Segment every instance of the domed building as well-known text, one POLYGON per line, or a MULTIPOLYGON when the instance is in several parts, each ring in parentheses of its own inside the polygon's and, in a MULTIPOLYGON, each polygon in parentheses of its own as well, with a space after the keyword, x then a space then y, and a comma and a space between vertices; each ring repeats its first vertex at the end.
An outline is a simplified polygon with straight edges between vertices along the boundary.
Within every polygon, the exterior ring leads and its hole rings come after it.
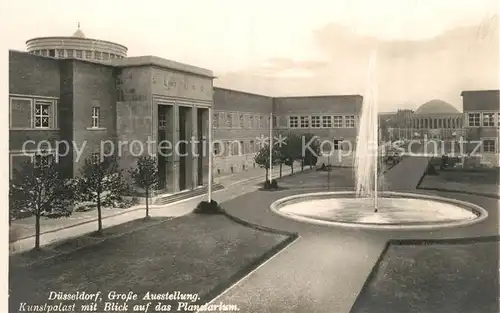
POLYGON ((26 42, 28 52, 32 54, 57 58, 69 58, 89 60, 97 62, 105 61, 115 59, 121 59, 126 57, 127 55, 128 48, 120 44, 108 41, 89 38, 86 37, 80 28, 80 24, 78 22, 78 28, 72 36, 62 37, 39 37, 31 39, 26 42))
POLYGON ((442 100, 434 99, 421 105, 412 115, 408 127, 412 129, 421 137, 426 135, 430 138, 439 139, 449 139, 456 138, 462 135, 463 119, 463 114, 454 106, 442 100))

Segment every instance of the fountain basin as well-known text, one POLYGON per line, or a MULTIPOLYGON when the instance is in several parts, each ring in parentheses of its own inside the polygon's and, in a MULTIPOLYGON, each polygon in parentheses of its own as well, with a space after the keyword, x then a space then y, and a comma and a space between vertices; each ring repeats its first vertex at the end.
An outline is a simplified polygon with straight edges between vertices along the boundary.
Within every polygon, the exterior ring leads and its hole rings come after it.
POLYGON ((355 192, 346 191, 338 192, 321 192, 296 195, 280 199, 271 204, 271 210, 277 214, 289 218, 304 222, 332 226, 379 229, 403 229, 407 230, 416 229, 431 229, 464 226, 477 223, 487 218, 488 214, 486 210, 474 204, 454 199, 428 195, 397 192, 380 192, 378 199, 378 212, 374 212, 373 199, 365 198, 357 198, 355 192))

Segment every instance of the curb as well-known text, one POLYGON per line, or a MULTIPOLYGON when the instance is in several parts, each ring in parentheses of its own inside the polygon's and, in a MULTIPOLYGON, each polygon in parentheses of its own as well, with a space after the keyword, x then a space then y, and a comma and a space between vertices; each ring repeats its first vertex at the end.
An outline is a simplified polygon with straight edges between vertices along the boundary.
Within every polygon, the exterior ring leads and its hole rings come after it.
POLYGON ((484 198, 499 199, 500 201, 500 195, 476 192, 461 190, 456 190, 443 188, 439 188, 423 187, 417 186, 417 189, 420 190, 437 191, 441 192, 458 193, 470 195, 475 196, 486 197, 484 198))
MULTIPOLYGON (((225 281, 218 284, 211 290, 204 294, 200 296, 200 299, 197 304, 211 303, 213 301, 229 288, 244 278, 250 273, 255 270, 261 265, 278 253, 297 240, 300 236, 290 236, 282 241, 260 256, 250 262, 250 264, 242 268, 225 281)), ((196 312, 202 312, 197 310, 196 312)))

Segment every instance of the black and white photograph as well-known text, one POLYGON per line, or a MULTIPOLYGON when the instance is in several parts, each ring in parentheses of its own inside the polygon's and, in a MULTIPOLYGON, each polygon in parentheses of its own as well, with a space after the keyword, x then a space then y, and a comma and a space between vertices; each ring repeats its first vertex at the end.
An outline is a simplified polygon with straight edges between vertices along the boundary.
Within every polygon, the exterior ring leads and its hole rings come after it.
POLYGON ((312 0, 308 1, 168 0, 119 1, 19 0, 2 2, 5 111, 1 115, 5 127, 3 159, 5 234, 8 238, 2 313, 106 312, 379 313, 500 313, 500 45, 499 0, 312 0))

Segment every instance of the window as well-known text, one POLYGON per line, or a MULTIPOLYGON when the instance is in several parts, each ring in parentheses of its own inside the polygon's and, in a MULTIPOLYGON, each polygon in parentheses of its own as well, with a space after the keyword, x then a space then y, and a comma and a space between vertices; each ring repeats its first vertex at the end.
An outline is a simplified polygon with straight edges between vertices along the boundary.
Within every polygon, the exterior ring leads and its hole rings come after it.
POLYGON ((244 128, 245 126, 245 121, 244 116, 245 115, 241 114, 239 116, 239 126, 240 128, 244 128))
POLYGON ((251 114, 248 119, 248 126, 249 128, 253 128, 254 118, 251 114))
POLYGON ((103 60, 109 60, 109 53, 104 53, 106 52, 102 53, 103 60))
POLYGON ((70 49, 68 49, 67 52, 67 57, 69 58, 73 58, 74 56, 74 50, 70 49))
POLYGON ((314 128, 320 128, 321 126, 321 116, 311 116, 311 127, 314 128))
POLYGON ((480 126, 480 114, 478 113, 469 113, 468 116, 468 126, 471 127, 476 127, 480 126))
POLYGON ((100 126, 99 120, 100 114, 100 107, 93 107, 92 110, 92 128, 99 128, 100 126))
POLYGON ((277 118, 279 117, 275 116, 272 116, 272 124, 273 128, 278 127, 278 120, 277 118))
POLYGON ((167 120, 166 115, 165 113, 161 113, 159 114, 159 118, 158 125, 159 129, 166 129, 167 125, 167 120))
POLYGON ((494 113, 483 113, 483 126, 489 127, 490 126, 495 126, 494 115, 494 113))
POLYGON ((48 167, 54 160, 53 155, 51 154, 38 154, 34 156, 34 167, 37 168, 41 168, 48 167))
POLYGON ((300 119, 300 127, 303 128, 309 128, 309 116, 301 116, 300 119))
POLYGON ((117 57, 113 54, 110 54, 110 59, 114 59, 117 57))
POLYGON ((48 52, 50 57, 55 57, 55 53, 56 53, 55 49, 49 49, 48 52))
POLYGON ((355 116, 346 116, 345 119, 345 127, 350 128, 354 128, 355 126, 355 116))
POLYGON ((41 50, 41 55, 43 56, 47 56, 47 50, 41 50))
POLYGON ((331 128, 332 126, 332 120, 331 116, 323 116, 322 119, 322 127, 325 128, 331 128))
POLYGON ((91 156, 91 160, 92 164, 99 164, 101 162, 101 158, 100 153, 93 153, 91 156))
POLYGON ((65 56, 65 54, 64 49, 58 49, 57 52, 57 57, 60 58, 64 58, 65 56))
POLYGON ((341 150, 342 148, 342 140, 334 140, 333 149, 336 150, 341 150))
POLYGON ((255 145, 253 140, 249 142, 249 153, 254 153, 255 151, 255 145))
POLYGON ((101 60, 102 56, 102 53, 97 51, 95 53, 95 59, 97 60, 101 60))
POLYGON ((483 142, 483 152, 494 152, 496 151, 495 146, 495 140, 493 139, 485 139, 481 142, 483 142))
POLYGON ((339 128, 343 127, 343 116, 334 116, 333 119, 333 127, 335 128, 339 128))
POLYGON ((35 128, 46 128, 50 127, 50 104, 42 102, 37 102, 35 106, 35 115, 34 119, 35 123, 35 128))
POLYGON ((225 123, 226 127, 231 128, 232 126, 232 118, 231 113, 226 113, 225 116, 225 123))
POLYGON ((214 156, 218 156, 220 152, 220 143, 218 142, 214 142, 213 145, 213 151, 212 151, 214 155, 214 156))
POLYGON ((82 50, 76 50, 76 58, 83 58, 82 54, 82 50))
POLYGON ((214 113, 213 116, 213 126, 214 128, 218 128, 219 126, 219 118, 218 120, 219 115, 218 113, 214 113))
POLYGON ((259 116, 259 127, 257 128, 263 128, 264 126, 264 116, 259 116))
POLYGON ((85 50, 85 58, 88 59, 92 59, 92 53, 93 55, 92 51, 87 50, 86 52, 85 50))
POLYGON ((299 120, 298 116, 290 116, 289 119, 289 127, 292 128, 298 128, 299 126, 299 120))

